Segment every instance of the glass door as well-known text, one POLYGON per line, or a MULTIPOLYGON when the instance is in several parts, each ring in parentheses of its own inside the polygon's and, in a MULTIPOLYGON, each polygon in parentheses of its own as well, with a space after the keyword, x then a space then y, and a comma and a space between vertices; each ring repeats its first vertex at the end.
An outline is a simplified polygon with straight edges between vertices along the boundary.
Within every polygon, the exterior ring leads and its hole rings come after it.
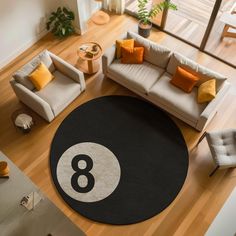
MULTIPOLYGON (((165 0, 166 1, 170 1, 177 5, 178 11, 169 10, 159 15, 153 20, 153 24, 167 33, 181 40, 218 59, 235 68, 236 68, 236 58, 235 54, 236 50, 236 0, 165 0)), ((137 17, 138 5, 138 0, 126 0, 126 10, 128 14, 131 14, 137 17)), ((151 6, 164 0, 149 0, 149 6, 151 6)))
POLYGON ((165 26, 165 30, 170 33, 175 35, 180 38, 197 46, 200 46, 209 22, 213 8, 214 8, 215 0, 172 0, 173 3, 177 5, 178 10, 176 11, 169 10, 165 26))
POLYGON ((236 1, 234 0, 223 0, 222 2, 216 18, 205 48, 205 51, 209 52, 217 57, 219 57, 225 61, 236 66, 236 58, 235 54, 236 50, 236 1))

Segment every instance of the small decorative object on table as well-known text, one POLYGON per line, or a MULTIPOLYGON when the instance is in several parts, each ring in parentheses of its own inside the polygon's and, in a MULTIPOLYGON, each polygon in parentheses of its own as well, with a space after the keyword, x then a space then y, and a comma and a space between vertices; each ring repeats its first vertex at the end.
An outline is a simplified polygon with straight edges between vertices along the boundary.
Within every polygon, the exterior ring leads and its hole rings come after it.
POLYGON ((9 178, 9 173, 10 171, 8 165, 6 161, 0 161, 0 178, 9 178))
POLYGON ((101 56, 102 54, 102 50, 101 46, 97 43, 93 42, 89 42, 84 44, 79 47, 78 52, 77 52, 79 57, 77 65, 80 70, 87 74, 92 74, 96 73, 99 69, 99 65, 98 60, 101 56))

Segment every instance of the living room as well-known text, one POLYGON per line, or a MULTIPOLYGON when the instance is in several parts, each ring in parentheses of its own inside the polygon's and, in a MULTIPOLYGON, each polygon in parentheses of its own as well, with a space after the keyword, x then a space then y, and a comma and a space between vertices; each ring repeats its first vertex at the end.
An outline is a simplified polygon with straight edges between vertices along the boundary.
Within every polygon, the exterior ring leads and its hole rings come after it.
POLYGON ((0 64, 0 204, 0 228, 4 235, 234 235, 236 231, 234 222, 235 210, 236 161, 234 135, 236 104, 235 26, 231 25, 227 36, 227 20, 234 21, 235 1, 203 1, 198 11, 199 1, 191 0, 193 8, 188 12, 183 1, 130 1, 60 0, 48 1, 40 0, 15 2, 11 0, 0 2, 0 22, 2 33, 0 64), (52 13, 67 16, 67 29, 53 32, 53 21, 47 31, 47 24, 51 19, 52 13), (157 15, 148 19, 148 24, 142 29, 139 20, 147 16, 139 9, 146 6, 148 11, 159 4, 157 15), (182 87, 173 78, 192 78, 191 88, 182 87), (34 74, 43 70, 44 76, 50 78, 48 82, 40 77, 42 89, 37 87, 34 74), (206 96, 199 96, 205 85, 206 96), (120 48, 121 60, 116 53, 120 48), (28 87, 29 83, 34 86, 32 90, 28 87), (129 44, 127 49, 122 43, 129 44))

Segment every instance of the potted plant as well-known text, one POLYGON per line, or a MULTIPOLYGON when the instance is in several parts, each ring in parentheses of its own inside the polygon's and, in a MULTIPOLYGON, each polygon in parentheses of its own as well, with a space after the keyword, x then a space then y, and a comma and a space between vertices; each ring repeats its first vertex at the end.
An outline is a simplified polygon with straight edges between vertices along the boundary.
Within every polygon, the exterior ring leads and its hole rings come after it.
POLYGON ((59 38, 64 38, 75 33, 75 30, 73 24, 75 17, 73 12, 64 7, 63 8, 59 7, 58 7, 57 11, 51 13, 51 15, 48 22, 46 24, 47 30, 50 30, 51 28, 51 31, 54 35, 55 36, 59 38))
POLYGON ((177 6, 174 4, 169 0, 164 1, 153 5, 150 10, 147 7, 147 5, 150 0, 138 0, 138 14, 139 22, 138 29, 138 33, 142 36, 146 38, 149 37, 152 26, 151 20, 159 13, 166 9, 168 9, 177 10, 177 6))

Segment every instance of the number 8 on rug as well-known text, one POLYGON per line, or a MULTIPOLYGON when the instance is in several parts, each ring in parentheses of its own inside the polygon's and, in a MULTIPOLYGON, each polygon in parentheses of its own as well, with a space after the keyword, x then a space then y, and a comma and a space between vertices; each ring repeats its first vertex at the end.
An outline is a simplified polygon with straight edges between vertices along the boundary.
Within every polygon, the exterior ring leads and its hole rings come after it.
POLYGON ((72 146, 65 151, 62 155, 57 165, 57 178, 60 186, 65 193, 72 198, 79 201, 84 202, 94 202, 102 200, 109 196, 115 190, 119 183, 120 179, 121 172, 119 163, 116 157, 109 149, 104 146, 100 144, 89 142, 84 142, 72 146))

